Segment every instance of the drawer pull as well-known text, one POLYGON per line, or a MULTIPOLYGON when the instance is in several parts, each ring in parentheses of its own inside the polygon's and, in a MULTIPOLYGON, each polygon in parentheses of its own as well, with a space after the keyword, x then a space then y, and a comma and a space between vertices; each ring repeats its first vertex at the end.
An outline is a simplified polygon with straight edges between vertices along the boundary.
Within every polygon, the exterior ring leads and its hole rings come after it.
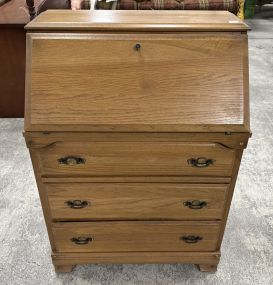
POLYGON ((77 245, 85 245, 92 241, 93 239, 90 237, 79 237, 75 238, 75 237, 70 240, 77 245))
POLYGON ((85 208, 88 204, 88 202, 86 201, 76 200, 72 200, 74 201, 72 201, 70 200, 65 202, 70 208, 75 209, 80 209, 85 208))
POLYGON ((188 164, 189 164, 194 167, 202 168, 207 167, 213 164, 214 162, 214 160, 205 158, 206 157, 197 157, 199 158, 194 158, 188 159, 188 164))
POLYGON ((135 44, 135 50, 138 51, 140 50, 141 46, 141 45, 142 44, 139 43, 135 44))
POLYGON ((187 235, 189 236, 185 236, 181 237, 182 240, 187 243, 196 243, 204 238, 201 237, 199 236, 187 235))
POLYGON ((186 201, 182 204, 185 206, 191 209, 201 209, 207 206, 207 202, 198 200, 191 200, 193 201, 187 200, 189 201, 186 201))
POLYGON ((58 161, 60 164, 71 165, 84 164, 85 162, 86 161, 82 158, 80 157, 69 156, 62 158, 58 159, 58 161))

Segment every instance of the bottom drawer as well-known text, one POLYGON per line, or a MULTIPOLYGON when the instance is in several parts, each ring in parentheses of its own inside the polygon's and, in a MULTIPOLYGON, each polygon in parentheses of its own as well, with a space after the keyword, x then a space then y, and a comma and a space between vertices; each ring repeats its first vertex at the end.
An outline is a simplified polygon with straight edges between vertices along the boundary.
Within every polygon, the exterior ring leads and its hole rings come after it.
POLYGON ((60 252, 97 252, 148 251, 212 251, 216 250, 220 229, 220 223, 212 222, 138 222, 94 222, 54 223, 52 227, 56 248, 60 252))

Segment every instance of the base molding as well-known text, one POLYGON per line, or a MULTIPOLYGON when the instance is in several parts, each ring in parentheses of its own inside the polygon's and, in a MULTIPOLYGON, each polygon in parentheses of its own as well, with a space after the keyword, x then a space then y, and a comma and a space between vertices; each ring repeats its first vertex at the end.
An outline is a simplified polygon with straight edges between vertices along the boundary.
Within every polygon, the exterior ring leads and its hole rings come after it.
POLYGON ((207 272, 212 272, 216 271, 220 258, 220 251, 216 251, 214 252, 120 252, 98 253, 52 253, 52 260, 55 267, 56 272, 70 272, 73 268, 74 265, 81 264, 91 264, 89 263, 98 264, 165 264, 186 263, 198 265, 200 271, 207 272))

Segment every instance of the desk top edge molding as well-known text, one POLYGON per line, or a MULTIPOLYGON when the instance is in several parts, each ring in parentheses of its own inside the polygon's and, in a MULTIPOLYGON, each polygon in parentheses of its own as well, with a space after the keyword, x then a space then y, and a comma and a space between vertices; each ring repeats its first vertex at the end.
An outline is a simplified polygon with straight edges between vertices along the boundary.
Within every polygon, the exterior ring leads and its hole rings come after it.
POLYGON ((246 32, 250 28, 242 21, 230 12, 224 11, 164 11, 128 10, 121 10, 117 11, 107 10, 94 10, 90 11, 82 10, 78 11, 66 10, 49 10, 41 14, 26 26, 26 30, 77 30, 82 31, 86 30, 91 31, 96 31, 100 30, 109 31, 121 30, 128 31, 163 31, 167 32, 172 31, 176 32, 181 31, 225 31, 229 32, 236 31, 246 32))

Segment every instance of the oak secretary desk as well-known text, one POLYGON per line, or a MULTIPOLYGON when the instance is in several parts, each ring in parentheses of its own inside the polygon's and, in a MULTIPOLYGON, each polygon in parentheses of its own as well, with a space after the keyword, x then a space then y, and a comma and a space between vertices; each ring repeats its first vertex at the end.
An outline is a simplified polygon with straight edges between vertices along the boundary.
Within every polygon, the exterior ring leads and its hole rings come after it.
POLYGON ((52 250, 52 257, 56 271, 69 272, 73 265, 88 263, 195 263, 203 271, 215 271, 220 258, 220 248, 242 154, 250 137, 248 86, 248 59, 247 26, 235 16, 227 12, 196 11, 50 11, 43 13, 27 25, 27 44, 25 138, 32 160, 52 250))

